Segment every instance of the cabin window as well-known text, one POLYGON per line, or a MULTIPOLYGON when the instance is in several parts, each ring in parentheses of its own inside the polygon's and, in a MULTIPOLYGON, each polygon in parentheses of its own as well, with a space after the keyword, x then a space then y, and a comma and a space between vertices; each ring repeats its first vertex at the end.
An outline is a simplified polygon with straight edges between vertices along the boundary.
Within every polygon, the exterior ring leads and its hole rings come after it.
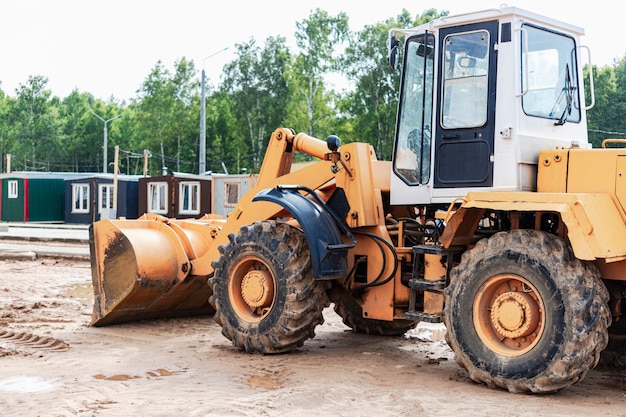
POLYGON ((151 213, 163 214, 167 214, 167 182, 155 182, 149 184, 148 189, 148 212, 151 213))
POLYGON ((114 188, 112 184, 99 184, 99 214, 104 210, 109 210, 113 209, 113 198, 114 188))
POLYGON ((225 207, 235 207, 239 200, 239 183, 225 183, 225 207))
POLYGON ((427 184, 430 180, 431 158, 431 140, 432 134, 431 125, 433 101, 434 57, 434 46, 435 40, 432 34, 428 33, 412 37, 407 41, 403 72, 403 79, 399 109, 396 146, 394 160, 394 172, 409 185, 427 184))
POLYGON ((489 48, 490 37, 488 31, 480 31, 454 34, 445 38, 444 46, 443 79, 443 110, 441 123, 444 129, 453 129, 479 127, 484 125, 487 120, 489 48))
POLYGON ((72 184, 72 213, 89 213, 89 184, 72 184))
POLYGON ((556 120, 556 124, 563 124, 567 122, 581 122, 581 117, 576 60, 576 46, 573 38, 548 30, 525 24, 522 28, 522 37, 521 77, 522 105, 526 115, 556 120))
POLYGON ((199 182, 180 182, 179 187, 179 193, 180 197, 179 206, 179 212, 182 214, 199 214, 200 210, 200 186, 199 182))

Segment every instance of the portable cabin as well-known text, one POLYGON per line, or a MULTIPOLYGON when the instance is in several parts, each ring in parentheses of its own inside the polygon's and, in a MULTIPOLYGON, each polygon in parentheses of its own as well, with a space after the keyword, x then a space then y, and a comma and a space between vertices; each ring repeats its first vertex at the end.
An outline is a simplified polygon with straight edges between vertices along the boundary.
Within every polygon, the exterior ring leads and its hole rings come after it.
POLYGON ((66 223, 74 223, 89 224, 105 218, 123 218, 134 219, 138 217, 138 184, 139 176, 117 175, 117 201, 114 201, 115 183, 114 174, 92 174, 77 178, 65 180, 65 208, 64 219, 66 223), (118 207, 113 207, 115 202, 118 207))
POLYGON ((0 220, 4 222, 64 222, 65 188, 65 179, 71 177, 76 174, 68 173, 30 172, 14 172, 0 174, 1 197, 0 202, 0 220))
POLYGON ((237 204, 240 198, 254 186, 256 182, 256 175, 244 174, 239 175, 221 174, 212 174, 212 213, 221 215, 225 217, 230 213, 237 204))
POLYGON ((179 173, 170 173, 166 175, 151 177, 143 177, 139 179, 138 206, 140 215, 147 213, 154 213, 170 218, 196 218, 211 212, 211 176, 203 175, 179 173))

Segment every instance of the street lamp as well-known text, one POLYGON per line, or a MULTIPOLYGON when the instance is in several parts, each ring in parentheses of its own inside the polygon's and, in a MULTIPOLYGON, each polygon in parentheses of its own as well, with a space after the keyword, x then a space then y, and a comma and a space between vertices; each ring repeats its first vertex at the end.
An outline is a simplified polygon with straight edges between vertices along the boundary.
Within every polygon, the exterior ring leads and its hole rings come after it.
POLYGON ((199 174, 206 172, 206 94, 205 83, 206 75, 204 65, 206 60, 216 55, 229 49, 229 47, 225 47, 225 48, 214 53, 204 58, 203 61, 201 75, 201 104, 200 127, 199 163, 199 174))
POLYGON ((107 120, 97 114, 92 110, 90 110, 92 114, 104 122, 103 139, 103 173, 107 173, 108 168, 107 159, 107 124, 111 121, 122 116, 122 114, 119 114, 116 116, 107 120))

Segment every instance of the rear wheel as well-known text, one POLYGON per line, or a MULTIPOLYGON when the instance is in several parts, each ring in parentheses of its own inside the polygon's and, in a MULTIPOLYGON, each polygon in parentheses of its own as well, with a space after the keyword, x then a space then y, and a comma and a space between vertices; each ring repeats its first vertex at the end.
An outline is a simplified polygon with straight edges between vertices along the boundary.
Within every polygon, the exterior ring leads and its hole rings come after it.
POLYGON ((448 342, 454 351, 456 361, 468 370, 471 380, 507 389, 512 392, 550 392, 557 391, 581 380, 598 362, 602 350, 606 347, 610 317, 607 303, 608 294, 595 267, 575 258, 568 244, 555 236, 532 230, 515 230, 510 232, 502 232, 481 241, 471 250, 465 253, 460 264, 452 270, 451 285, 446 290, 446 304, 444 314, 448 342))
POLYGON ((328 291, 329 300, 334 304, 334 311, 343 319, 343 323, 350 327, 354 332, 361 333, 388 336, 399 336, 414 328, 419 323, 416 321, 402 320, 384 321, 386 320, 368 319, 363 317, 362 309, 355 298, 343 287, 335 283, 328 291))
POLYGON ((239 234, 229 236, 230 242, 220 248, 221 257, 214 264, 215 272, 209 283, 213 291, 210 302, 216 310, 215 319, 222 327, 222 334, 232 341, 233 345, 246 352, 273 353, 285 352, 303 345, 305 340, 314 336, 314 328, 323 322, 322 310, 327 304, 325 283, 313 279, 308 245, 305 236, 298 230, 286 224, 264 221, 240 228, 239 234))

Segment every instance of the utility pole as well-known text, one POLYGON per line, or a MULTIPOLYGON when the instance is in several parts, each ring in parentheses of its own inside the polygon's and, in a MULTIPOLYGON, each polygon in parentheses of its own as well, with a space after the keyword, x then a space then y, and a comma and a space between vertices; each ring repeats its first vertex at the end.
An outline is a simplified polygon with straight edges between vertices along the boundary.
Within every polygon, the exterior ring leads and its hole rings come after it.
POLYGON ((108 170, 107 143, 108 138, 107 137, 108 130, 107 129, 107 124, 113 120, 122 116, 122 114, 119 114, 116 116, 107 120, 97 114, 92 110, 90 110, 92 114, 104 122, 103 139, 103 173, 107 173, 108 170))
POLYGON ((204 66, 206 60, 220 53, 229 49, 229 47, 225 47, 225 48, 214 53, 204 58, 202 66, 201 77, 201 105, 200 126, 199 161, 199 174, 203 174, 206 170, 206 80, 206 74, 204 66))

